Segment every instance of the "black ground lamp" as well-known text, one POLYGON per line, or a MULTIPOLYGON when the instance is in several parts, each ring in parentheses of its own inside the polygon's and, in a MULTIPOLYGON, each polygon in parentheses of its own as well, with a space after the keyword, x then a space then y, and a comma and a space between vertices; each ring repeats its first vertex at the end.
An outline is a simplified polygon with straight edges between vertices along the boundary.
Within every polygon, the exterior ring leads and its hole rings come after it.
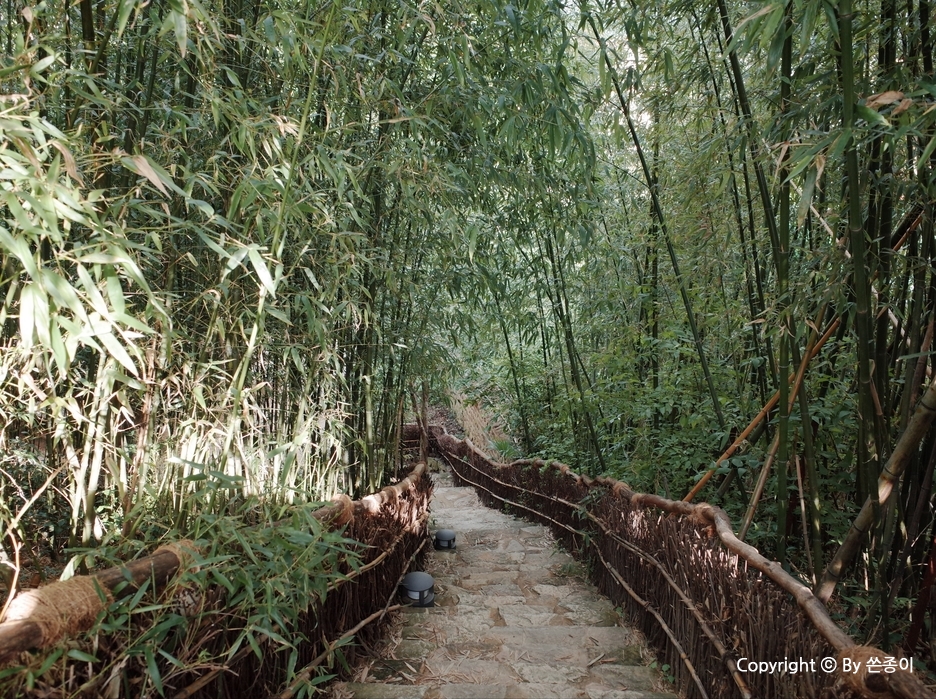
POLYGON ((454 531, 450 529, 441 529, 436 532, 434 543, 434 548, 437 550, 455 550, 456 546, 456 542, 455 541, 456 535, 454 531))
POLYGON ((408 573, 403 579, 401 586, 401 595, 414 607, 433 607, 435 595, 434 590, 434 581, 431 575, 424 572, 417 571, 408 573))

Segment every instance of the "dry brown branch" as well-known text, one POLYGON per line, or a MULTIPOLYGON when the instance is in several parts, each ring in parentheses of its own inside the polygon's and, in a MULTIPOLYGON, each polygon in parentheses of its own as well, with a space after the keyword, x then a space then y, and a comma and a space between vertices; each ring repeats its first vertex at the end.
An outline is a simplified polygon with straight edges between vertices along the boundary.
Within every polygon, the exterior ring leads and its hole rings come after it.
MULTIPOLYGON (((707 471, 691 490, 683 499, 687 502, 693 500, 704 487, 715 472, 720 464, 732 456, 758 425, 776 405, 779 400, 780 395, 778 390, 763 408, 752 420, 745 429, 716 461, 714 466, 707 471)), ((791 392, 791 402, 796 395, 807 365, 818 353, 826 342, 839 326, 841 319, 836 318, 816 344, 805 354, 799 371, 794 375, 790 375, 790 380, 796 380, 795 390, 791 392)))

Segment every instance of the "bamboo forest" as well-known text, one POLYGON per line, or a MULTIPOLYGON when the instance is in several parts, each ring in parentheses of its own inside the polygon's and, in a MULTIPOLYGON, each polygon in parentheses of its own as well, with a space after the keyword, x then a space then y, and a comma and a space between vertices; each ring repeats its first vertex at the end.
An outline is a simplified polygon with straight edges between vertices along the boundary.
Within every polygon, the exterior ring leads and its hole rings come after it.
MULTIPOLYGON (((326 528, 314 513, 340 495, 355 500, 403 480, 410 462, 400 455, 407 423, 427 429, 428 413, 484 413, 494 428, 473 443, 499 461, 559 461, 586 478, 612 478, 643 494, 721 507, 735 534, 798 582, 854 641, 913 659, 919 677, 936 670, 936 378, 936 26, 928 0, 660 0, 344 0, 2 0, 0 32, 0 618, 27 591, 128 563, 178 541, 195 541, 201 554, 182 589, 203 588, 242 622, 218 636, 172 609, 148 583, 113 601, 71 640, 0 666, 0 696, 172 696, 169 679, 277 647, 278 687, 294 683, 309 660, 283 631, 338 584, 356 540, 350 529, 326 528)), ((313 696, 341 668, 307 672, 299 696, 313 696)))

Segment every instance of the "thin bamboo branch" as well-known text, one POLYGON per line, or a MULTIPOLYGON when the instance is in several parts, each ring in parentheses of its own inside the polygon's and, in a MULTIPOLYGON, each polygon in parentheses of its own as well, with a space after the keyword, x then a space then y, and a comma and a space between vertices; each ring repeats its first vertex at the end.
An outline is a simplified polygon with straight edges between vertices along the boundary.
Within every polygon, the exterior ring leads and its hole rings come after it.
POLYGON ((796 473, 798 493, 801 513, 801 525, 803 537, 804 548, 807 558, 807 564, 811 581, 815 581, 816 577, 816 569, 809 537, 810 531, 808 512, 804 490, 803 480, 800 468, 800 457, 794 454, 794 468, 796 473))
POLYGON ((629 104, 621 87, 617 72, 610 60, 604 39, 602 39, 592 16, 588 14, 588 21, 596 40, 599 44, 604 62, 612 79, 621 109, 626 119, 629 131, 643 171, 656 219, 659 225, 659 230, 665 242, 686 312, 688 322, 694 341, 715 413, 720 429, 723 433, 727 431, 726 423, 698 329, 693 309, 671 240, 658 196, 654 178, 648 164, 631 116, 629 104))
POLYGON ((768 477, 779 448, 779 440, 780 436, 778 431, 775 436, 759 474, 755 487, 752 493, 749 505, 746 511, 744 519, 738 535, 741 540, 745 539, 748 530, 753 521, 756 509, 765 489, 766 483, 768 477))

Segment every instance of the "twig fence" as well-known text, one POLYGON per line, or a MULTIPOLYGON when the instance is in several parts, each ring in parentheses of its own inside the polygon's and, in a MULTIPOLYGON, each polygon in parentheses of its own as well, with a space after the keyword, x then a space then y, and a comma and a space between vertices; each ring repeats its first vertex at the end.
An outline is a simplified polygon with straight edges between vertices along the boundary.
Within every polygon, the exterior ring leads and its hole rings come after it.
MULTIPOLYGON (((868 672, 868 660, 888 654, 855 644, 833 621, 811 591, 735 536, 726 514, 718 508, 635 493, 616 480, 578 476, 563 464, 523 460, 496 464, 470 444, 432 426, 428 446, 451 467, 457 483, 475 486, 484 503, 548 525, 567 548, 585 559, 596 585, 635 619, 668 664, 682 695, 690 698, 769 697, 803 698, 922 699, 935 696, 911 672, 868 672), (858 673, 841 673, 845 659, 862 662, 858 673), (819 665, 822 658, 835 658, 837 671, 826 673, 819 665)), ((166 695, 178 699, 247 696, 292 697, 320 666, 332 663, 335 649, 353 634, 365 645, 380 634, 379 621, 391 610, 399 581, 424 552, 428 540, 427 515, 432 486, 422 463, 404 481, 354 503, 345 497, 316 513, 316 518, 364 545, 359 566, 331 584, 324 600, 311 599, 296 628, 281 630, 293 638, 302 638, 295 681, 284 687, 286 658, 273 644, 241 648, 220 666, 182 671, 166 683, 166 695)), ((90 628, 115 597, 131 594, 148 579, 159 588, 200 559, 193 542, 179 542, 124 566, 54 584, 17 596, 0 628, 0 667, 16 661, 24 651, 57 645, 64 637, 90 628)), ((206 613, 193 619, 191 632, 211 638, 210 649, 216 658, 231 647, 245 620, 206 613)), ((407 425, 403 432, 403 447, 419 445, 420 428, 407 425)))
MULTIPOLYGON (((182 699, 215 697, 272 696, 289 699, 322 665, 333 666, 335 648, 355 634, 360 643, 369 643, 380 636, 380 624, 373 624, 399 605, 393 605, 401 579, 427 549, 428 536, 428 507, 433 484, 421 462, 405 480, 355 502, 342 495, 333 504, 316 512, 314 517, 333 530, 343 528, 343 535, 361 543, 357 567, 344 564, 341 577, 331 583, 323 600, 311 599, 296 628, 280 630, 291 641, 301 640, 295 680, 288 686, 283 686, 288 658, 272 643, 260 643, 260 652, 246 643, 224 663, 180 673, 165 682, 166 696, 182 699)), ((60 643, 65 637, 90 629, 115 598, 133 594, 147 579, 160 590, 185 569, 198 564, 200 551, 191 541, 160 548, 151 556, 88 576, 79 576, 17 595, 0 627, 0 668, 17 662, 25 651, 48 648, 60 643)), ((204 646, 216 657, 226 655, 246 621, 223 612, 224 600, 219 598, 214 612, 197 615, 191 622, 199 627, 189 629, 189 637, 209 639, 204 646)))
POLYGON ((911 671, 869 671, 869 660, 890 655, 874 648, 859 646, 835 624, 811 590, 785 572, 780 565, 763 557, 755 548, 737 539, 725 511, 711 505, 671 501, 660 497, 632 492, 625 484, 612 479, 578 476, 562 463, 520 460, 507 464, 494 463, 468 440, 461 441, 439 428, 431 428, 430 449, 451 466, 457 484, 474 485, 483 503, 547 525, 569 550, 585 559, 595 584, 636 621, 670 667, 681 695, 691 698, 802 698, 923 699, 934 696, 911 671), (821 660, 835 658, 835 671, 826 672, 821 660), (857 673, 843 673, 841 668, 861 662, 857 673))

